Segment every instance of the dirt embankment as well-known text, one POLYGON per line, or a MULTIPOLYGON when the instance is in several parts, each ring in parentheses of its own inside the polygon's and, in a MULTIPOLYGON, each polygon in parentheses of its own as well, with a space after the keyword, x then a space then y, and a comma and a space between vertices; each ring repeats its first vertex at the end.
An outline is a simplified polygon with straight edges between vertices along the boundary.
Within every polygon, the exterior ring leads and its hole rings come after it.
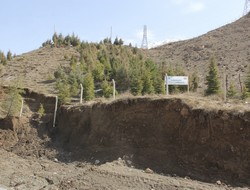
POLYGON ((79 158, 94 156, 100 158, 101 162, 116 160, 118 157, 127 156, 130 164, 138 168, 150 168, 159 173, 172 174, 176 174, 180 176, 186 176, 205 181, 214 182, 219 179, 227 183, 238 184, 243 183, 250 184, 250 145, 250 111, 242 113, 236 111, 199 109, 190 106, 180 99, 176 98, 170 99, 160 99, 138 98, 134 99, 119 100, 111 103, 98 103, 73 107, 62 107, 58 115, 57 141, 61 143, 71 151, 77 150, 79 158), (86 150, 84 155, 79 152, 86 150))

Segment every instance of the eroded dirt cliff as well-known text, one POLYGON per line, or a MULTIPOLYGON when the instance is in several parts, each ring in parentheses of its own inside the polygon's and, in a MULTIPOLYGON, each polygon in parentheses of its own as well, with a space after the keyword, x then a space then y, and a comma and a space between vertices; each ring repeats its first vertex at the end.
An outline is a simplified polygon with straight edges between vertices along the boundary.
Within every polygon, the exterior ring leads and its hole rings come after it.
POLYGON ((180 176, 187 176, 204 181, 215 182, 218 178, 228 183, 237 184, 243 183, 250 185, 250 162, 248 158, 250 157, 250 111, 243 112, 231 110, 198 108, 194 105, 190 105, 178 98, 165 99, 159 98, 154 99, 150 98, 135 98, 118 100, 111 103, 95 103, 87 105, 73 106, 63 106, 58 114, 57 133, 56 141, 62 143, 65 148, 75 153, 75 159, 91 158, 94 155, 100 159, 101 163, 114 160, 127 154, 129 164, 139 168, 150 168, 159 173, 170 174, 176 174, 180 176))

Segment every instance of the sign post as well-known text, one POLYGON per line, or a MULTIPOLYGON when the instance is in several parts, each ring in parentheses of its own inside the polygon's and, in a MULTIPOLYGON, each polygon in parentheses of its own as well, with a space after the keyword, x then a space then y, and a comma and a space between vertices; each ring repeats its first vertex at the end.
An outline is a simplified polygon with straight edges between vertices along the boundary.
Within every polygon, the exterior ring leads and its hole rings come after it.
POLYGON ((165 77, 166 93, 168 96, 169 92, 169 87, 167 86, 172 85, 183 85, 187 86, 187 90, 189 94, 189 85, 188 76, 168 76, 166 73, 165 77))

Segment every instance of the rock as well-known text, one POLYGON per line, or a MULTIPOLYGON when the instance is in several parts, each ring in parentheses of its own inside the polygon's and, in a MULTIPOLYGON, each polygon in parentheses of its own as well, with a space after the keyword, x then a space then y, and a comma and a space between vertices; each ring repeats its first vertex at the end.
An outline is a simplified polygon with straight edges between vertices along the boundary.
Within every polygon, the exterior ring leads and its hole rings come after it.
POLYGON ((56 158, 53 159, 55 160, 53 161, 58 162, 58 159, 56 158))
POLYGON ((152 174, 154 173, 153 170, 149 169, 151 168, 146 168, 145 171, 145 173, 152 174))
POLYGON ((218 185, 222 185, 222 182, 219 180, 217 180, 216 183, 218 185))
POLYGON ((99 164, 101 162, 99 160, 95 160, 95 165, 99 164))

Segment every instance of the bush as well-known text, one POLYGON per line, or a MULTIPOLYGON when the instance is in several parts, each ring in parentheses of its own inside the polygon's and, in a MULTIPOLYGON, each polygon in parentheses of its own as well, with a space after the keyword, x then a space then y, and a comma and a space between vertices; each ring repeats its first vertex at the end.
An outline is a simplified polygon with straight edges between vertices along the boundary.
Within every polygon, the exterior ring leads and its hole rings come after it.
POLYGON ((44 116, 45 112, 45 108, 44 110, 43 104, 40 103, 40 106, 38 110, 38 115, 39 113, 40 117, 44 116))

